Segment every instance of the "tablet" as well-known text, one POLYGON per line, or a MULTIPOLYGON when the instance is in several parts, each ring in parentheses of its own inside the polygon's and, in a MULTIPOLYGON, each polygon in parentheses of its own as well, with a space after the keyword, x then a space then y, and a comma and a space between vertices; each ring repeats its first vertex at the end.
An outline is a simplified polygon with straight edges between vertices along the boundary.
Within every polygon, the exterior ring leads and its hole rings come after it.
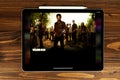
POLYGON ((102 70, 103 68, 103 30, 104 26, 103 25, 104 19, 103 17, 104 15, 102 10, 94 9, 44 9, 24 9, 22 12, 22 67, 24 71, 91 71, 102 70))

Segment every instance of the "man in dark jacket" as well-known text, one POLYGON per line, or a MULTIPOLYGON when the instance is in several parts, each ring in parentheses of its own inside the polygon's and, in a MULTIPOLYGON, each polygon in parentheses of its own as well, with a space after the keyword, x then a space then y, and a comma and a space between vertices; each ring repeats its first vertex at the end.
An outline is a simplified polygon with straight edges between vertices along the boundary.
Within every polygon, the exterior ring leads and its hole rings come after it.
POLYGON ((76 25, 75 20, 73 20, 72 31, 72 39, 75 45, 77 43, 77 39, 75 38, 77 38, 76 33, 77 35, 77 23, 76 25))
POLYGON ((57 46, 59 40, 60 42, 61 48, 64 49, 64 31, 66 27, 65 22, 61 21, 61 14, 58 14, 56 15, 57 21, 54 25, 55 38, 54 45, 55 49, 57 46))
POLYGON ((40 48, 43 48, 43 40, 42 42, 44 30, 43 29, 42 21, 40 19, 39 21, 39 26, 38 24, 39 30, 39 34, 40 44, 40 48))

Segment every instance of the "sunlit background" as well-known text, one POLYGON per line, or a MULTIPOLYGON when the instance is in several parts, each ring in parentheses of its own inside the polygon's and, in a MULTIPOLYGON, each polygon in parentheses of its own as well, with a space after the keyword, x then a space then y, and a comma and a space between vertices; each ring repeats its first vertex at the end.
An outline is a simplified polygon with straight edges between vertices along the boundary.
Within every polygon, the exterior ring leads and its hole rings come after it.
MULTIPOLYGON (((62 15, 62 19, 60 19, 66 23, 64 24, 72 24, 72 20, 75 20, 75 22, 78 26, 79 24, 80 26, 81 22, 84 22, 86 25, 88 18, 92 17, 90 15, 90 13, 58 13, 62 15)), ((57 13, 50 13, 48 17, 49 20, 47 26, 48 28, 55 25, 53 24, 57 21, 56 17, 56 14, 59 14, 57 13)))
MULTIPOLYGON (((50 13, 48 16, 48 23, 46 25, 47 28, 50 28, 52 25, 54 28, 54 23, 57 21, 56 16, 56 14, 61 14, 62 18, 60 19, 66 23, 64 24, 72 24, 72 20, 75 20, 75 23, 78 25, 80 25, 82 21, 83 22, 85 23, 83 24, 87 24, 89 18, 90 20, 91 16, 90 13, 50 13)), ((36 25, 39 24, 38 21, 38 19, 36 19, 35 22, 36 25)))

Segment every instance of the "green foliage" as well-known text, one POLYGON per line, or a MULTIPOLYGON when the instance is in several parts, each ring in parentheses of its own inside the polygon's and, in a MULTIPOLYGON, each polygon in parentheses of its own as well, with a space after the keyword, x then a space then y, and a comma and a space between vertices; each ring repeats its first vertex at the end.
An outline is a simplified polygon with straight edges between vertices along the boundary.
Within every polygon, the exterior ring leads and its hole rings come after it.
POLYGON ((90 16, 90 18, 88 18, 86 26, 89 27, 90 27, 90 26, 95 18, 95 14, 91 13, 90 16))
POLYGON ((86 26, 89 27, 92 23, 93 19, 92 18, 88 18, 86 26))
POLYGON ((43 25, 47 25, 48 21, 49 21, 48 18, 49 13, 33 13, 30 15, 31 23, 35 25, 35 20, 39 19, 38 20, 40 19, 42 21, 43 25))

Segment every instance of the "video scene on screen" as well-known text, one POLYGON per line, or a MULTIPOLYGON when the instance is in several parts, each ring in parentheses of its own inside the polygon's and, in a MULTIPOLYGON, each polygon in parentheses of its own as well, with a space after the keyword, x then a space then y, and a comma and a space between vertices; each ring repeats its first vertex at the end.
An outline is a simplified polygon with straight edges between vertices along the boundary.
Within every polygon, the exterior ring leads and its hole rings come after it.
POLYGON ((95 48, 96 46, 96 27, 95 14, 93 13, 43 13, 39 12, 41 13, 30 13, 28 17, 26 17, 26 26, 27 24, 26 31, 27 29, 30 33, 30 46, 33 52, 38 52, 50 50, 63 50, 74 51, 86 49, 87 50, 89 48, 95 48))

